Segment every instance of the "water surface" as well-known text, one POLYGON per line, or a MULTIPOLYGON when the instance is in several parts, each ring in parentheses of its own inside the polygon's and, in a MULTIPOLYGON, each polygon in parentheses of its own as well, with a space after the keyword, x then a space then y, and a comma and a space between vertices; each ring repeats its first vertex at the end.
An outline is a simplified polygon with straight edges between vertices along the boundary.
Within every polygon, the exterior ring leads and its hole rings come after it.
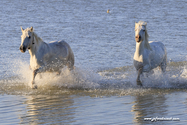
POLYGON ((123 1, 114 1, 104 0, 100 1, 84 0, 75 1, 71 0, 66 1, 54 0, 48 0, 44 1, 40 0, 27 1, 23 0, 18 1, 8 0, 0 2, 0 42, 0 101, 0 114, 1 124, 182 124, 187 124, 187 84, 187 77, 186 58, 187 50, 186 36, 187 2, 170 0, 166 1, 143 0, 123 1), (32 78, 32 72, 29 68, 29 60, 30 56, 28 52, 23 54, 18 50, 21 42, 21 34, 20 25, 24 28, 33 26, 36 33, 46 42, 57 40, 64 40, 70 44, 74 52, 76 71, 70 72, 65 68, 60 76, 56 76, 55 73, 43 73, 41 78, 37 75, 36 80, 39 89, 35 90, 30 88, 30 82, 32 78), (142 78, 144 87, 140 87, 136 85, 136 79, 137 75, 133 63, 133 55, 135 51, 134 28, 134 24, 140 20, 146 21, 149 35, 149 40, 161 41, 165 44, 168 55, 168 65, 166 73, 162 74, 159 69, 154 69, 154 74, 147 77, 142 78), (158 122, 145 121, 144 118, 179 118, 181 121, 156 121, 158 122), (110 9, 109 13, 106 12, 110 9))

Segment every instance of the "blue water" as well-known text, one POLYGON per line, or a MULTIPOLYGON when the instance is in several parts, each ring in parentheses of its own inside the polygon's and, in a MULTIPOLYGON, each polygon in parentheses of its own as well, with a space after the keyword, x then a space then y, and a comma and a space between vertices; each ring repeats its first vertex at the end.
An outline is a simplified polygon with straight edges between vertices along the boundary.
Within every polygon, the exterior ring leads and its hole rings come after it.
POLYGON ((28 1, 22 0, 18 1, 9 0, 0 2, 0 71, 0 124, 187 124, 187 98, 186 94, 187 84, 187 71, 186 64, 187 46, 186 39, 187 1, 161 1, 149 0, 116 1, 102 0, 97 1, 87 0, 81 0, 77 1, 69 0, 49 0, 44 1, 38 0, 28 1), (75 56, 76 73, 72 74, 63 68, 63 75, 57 76, 53 73, 49 74, 42 74, 42 78, 37 77, 36 81, 38 85, 38 89, 34 90, 30 88, 30 82, 32 78, 32 72, 29 68, 29 60, 30 56, 28 52, 23 54, 18 50, 21 43, 21 32, 20 25, 24 28, 33 26, 35 33, 39 36, 46 42, 57 40, 64 40, 70 44, 75 56), (143 88, 137 87, 136 82, 137 75, 133 63, 133 56, 135 51, 134 24, 140 20, 146 21, 150 41, 154 40, 163 42, 167 48, 168 64, 166 74, 162 74, 159 69, 155 69, 155 73, 147 78, 143 78, 143 88), (179 118, 181 121, 156 121, 158 122, 145 121, 144 118, 157 118, 179 118), (106 12, 110 9, 109 13, 106 12))

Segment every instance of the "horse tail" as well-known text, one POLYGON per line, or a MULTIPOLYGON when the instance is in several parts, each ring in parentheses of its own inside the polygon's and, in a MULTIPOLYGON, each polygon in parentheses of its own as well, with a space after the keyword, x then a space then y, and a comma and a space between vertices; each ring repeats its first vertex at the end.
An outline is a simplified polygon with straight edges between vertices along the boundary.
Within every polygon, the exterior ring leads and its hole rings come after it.
POLYGON ((67 65, 70 70, 73 70, 74 68, 74 55, 72 50, 71 49, 70 47, 69 49, 69 53, 67 61, 68 59, 67 64, 67 65))
POLYGON ((68 50, 67 64, 66 64, 69 69, 72 70, 74 69, 74 65, 75 61, 74 58, 74 54, 69 44, 65 42, 67 46, 68 50))

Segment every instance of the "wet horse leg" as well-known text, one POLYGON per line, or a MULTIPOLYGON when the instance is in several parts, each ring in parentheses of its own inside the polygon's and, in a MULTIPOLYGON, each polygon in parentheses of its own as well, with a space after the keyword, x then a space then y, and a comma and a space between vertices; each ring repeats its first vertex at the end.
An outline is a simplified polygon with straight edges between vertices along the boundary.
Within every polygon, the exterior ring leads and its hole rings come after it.
POLYGON ((33 76, 32 83, 32 87, 33 89, 37 89, 37 85, 33 85, 36 83, 34 81, 37 74, 38 69, 37 69, 33 71, 33 76))
POLYGON ((72 62, 69 62, 65 65, 68 67, 69 71, 74 70, 76 68, 70 63, 72 62))
POLYGON ((60 70, 56 72, 56 75, 60 75, 61 74, 61 70, 59 69, 60 70))
POLYGON ((42 66, 39 68, 33 71, 33 76, 32 83, 32 87, 33 89, 37 89, 37 85, 33 85, 36 83, 34 81, 37 74, 43 72, 47 71, 45 70, 49 68, 48 67, 47 68, 44 64, 44 66, 42 66))
POLYGON ((163 61, 160 66, 160 68, 163 74, 166 70, 166 68, 167 64, 166 61, 163 61))
POLYGON ((144 67, 140 68, 139 67, 138 74, 137 81, 136 79, 137 85, 143 86, 142 85, 142 84, 140 80, 140 75, 142 74, 142 70, 143 68, 144 67))
POLYGON ((151 70, 145 74, 147 78, 148 76, 149 78, 149 76, 154 74, 154 72, 155 71, 151 70))

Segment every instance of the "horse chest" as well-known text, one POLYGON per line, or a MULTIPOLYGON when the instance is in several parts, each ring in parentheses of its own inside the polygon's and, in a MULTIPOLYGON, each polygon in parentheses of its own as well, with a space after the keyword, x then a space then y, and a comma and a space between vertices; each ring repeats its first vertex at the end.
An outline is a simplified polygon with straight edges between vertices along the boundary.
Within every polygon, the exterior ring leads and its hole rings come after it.
POLYGON ((42 61, 40 61, 40 59, 35 58, 37 57, 31 57, 30 60, 30 65, 33 70, 37 69, 41 66, 43 65, 42 61))
POLYGON ((137 70, 140 70, 138 69, 143 68, 143 71, 148 71, 150 68, 150 64, 151 58, 150 60, 151 51, 149 51, 145 49, 143 52, 139 53, 135 53, 134 58, 134 65, 137 70))

